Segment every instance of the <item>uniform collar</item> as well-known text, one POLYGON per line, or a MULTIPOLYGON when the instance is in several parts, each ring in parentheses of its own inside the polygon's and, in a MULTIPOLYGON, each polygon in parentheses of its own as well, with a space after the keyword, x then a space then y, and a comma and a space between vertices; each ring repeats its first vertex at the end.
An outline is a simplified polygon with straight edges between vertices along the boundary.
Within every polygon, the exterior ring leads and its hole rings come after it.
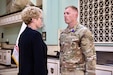
POLYGON ((75 27, 71 28, 67 27, 67 30, 70 32, 75 32, 79 24, 78 22, 73 26, 75 27))

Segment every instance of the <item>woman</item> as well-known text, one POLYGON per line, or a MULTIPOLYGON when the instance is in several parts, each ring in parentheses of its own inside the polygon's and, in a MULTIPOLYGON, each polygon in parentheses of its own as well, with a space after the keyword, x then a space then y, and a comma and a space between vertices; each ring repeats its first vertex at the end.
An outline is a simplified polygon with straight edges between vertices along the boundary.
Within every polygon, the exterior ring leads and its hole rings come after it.
POLYGON ((26 28, 20 36, 19 41, 19 45, 18 43, 19 49, 19 75, 47 75, 47 47, 45 43, 43 42, 41 34, 36 30, 42 27, 42 10, 36 7, 32 6, 29 6, 27 7, 22 11, 21 15, 22 19, 25 23, 27 26, 26 28))

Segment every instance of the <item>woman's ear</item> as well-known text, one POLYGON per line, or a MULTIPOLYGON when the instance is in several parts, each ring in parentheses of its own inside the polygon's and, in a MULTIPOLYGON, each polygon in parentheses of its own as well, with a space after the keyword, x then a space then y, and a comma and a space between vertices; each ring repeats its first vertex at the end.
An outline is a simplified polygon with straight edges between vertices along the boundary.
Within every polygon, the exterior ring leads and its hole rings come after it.
POLYGON ((31 23, 35 22, 34 21, 34 18, 31 18, 31 23))
POLYGON ((31 21, 32 23, 32 19, 31 17, 31 21))

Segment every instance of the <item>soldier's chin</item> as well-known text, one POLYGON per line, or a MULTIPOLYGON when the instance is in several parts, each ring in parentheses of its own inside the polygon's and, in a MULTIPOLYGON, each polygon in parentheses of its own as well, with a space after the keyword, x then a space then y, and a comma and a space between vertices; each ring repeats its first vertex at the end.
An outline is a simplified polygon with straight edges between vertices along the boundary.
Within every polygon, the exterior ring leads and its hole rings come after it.
POLYGON ((66 24, 69 24, 69 22, 65 21, 66 24))

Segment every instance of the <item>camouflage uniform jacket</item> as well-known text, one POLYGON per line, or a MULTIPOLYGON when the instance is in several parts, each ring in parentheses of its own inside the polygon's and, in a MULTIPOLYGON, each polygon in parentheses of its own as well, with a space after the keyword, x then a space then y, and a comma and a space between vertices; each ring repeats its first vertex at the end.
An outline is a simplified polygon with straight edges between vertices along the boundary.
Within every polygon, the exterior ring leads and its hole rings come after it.
POLYGON ((85 26, 78 24, 73 28, 69 28, 68 26, 65 30, 61 32, 60 37, 60 61, 61 71, 69 71, 80 70, 84 71, 85 75, 95 75, 96 61, 96 54, 94 44, 93 42, 93 38, 92 34, 89 29, 88 30, 85 26))

